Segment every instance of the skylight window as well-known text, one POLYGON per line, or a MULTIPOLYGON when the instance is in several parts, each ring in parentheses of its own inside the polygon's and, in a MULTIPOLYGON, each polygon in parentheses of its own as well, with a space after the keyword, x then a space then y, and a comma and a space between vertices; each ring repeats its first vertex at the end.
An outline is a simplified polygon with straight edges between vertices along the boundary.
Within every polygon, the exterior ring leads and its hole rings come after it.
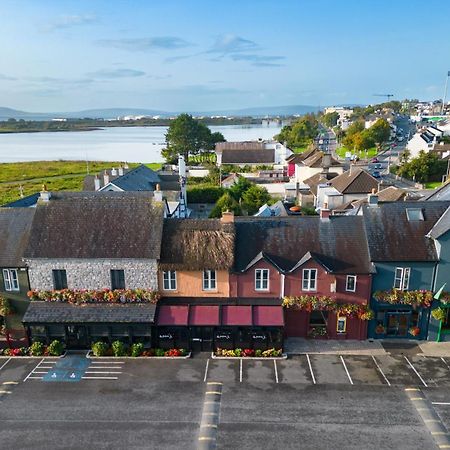
POLYGON ((407 208, 406 211, 408 221, 423 221, 424 219, 423 212, 421 208, 407 208))

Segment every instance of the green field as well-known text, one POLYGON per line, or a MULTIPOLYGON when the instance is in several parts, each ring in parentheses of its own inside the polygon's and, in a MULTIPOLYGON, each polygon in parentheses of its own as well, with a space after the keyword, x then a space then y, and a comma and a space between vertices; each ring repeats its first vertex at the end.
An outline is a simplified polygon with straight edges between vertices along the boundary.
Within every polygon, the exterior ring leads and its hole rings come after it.
MULTIPOLYGON (((22 186, 24 196, 32 194, 41 190, 44 183, 49 191, 77 191, 82 190, 83 180, 87 173, 87 166, 86 161, 37 161, 33 162, 13 163, 0 163, 0 205, 16 200, 20 199, 20 186, 22 186)), ((120 162, 96 162, 88 162, 89 174, 95 174, 112 167, 119 167, 120 162)), ((161 168, 161 164, 157 163, 145 164, 152 169, 157 170, 161 168)), ((134 167, 139 164, 129 164, 130 167, 134 167)))
POLYGON ((435 189, 441 186, 443 184, 440 182, 427 182, 429 183, 425 183, 425 188, 428 189, 435 189))
POLYGON ((348 152, 358 155, 361 159, 372 158, 376 156, 378 152, 375 146, 371 148, 366 151, 360 151, 362 152, 357 151, 355 152, 351 150, 344 146, 343 146, 336 149, 336 152, 339 157, 344 159, 347 151, 348 152))
POLYGON ((305 152, 308 148, 308 146, 304 146, 300 147, 295 147, 291 150, 295 153, 301 153, 305 152))

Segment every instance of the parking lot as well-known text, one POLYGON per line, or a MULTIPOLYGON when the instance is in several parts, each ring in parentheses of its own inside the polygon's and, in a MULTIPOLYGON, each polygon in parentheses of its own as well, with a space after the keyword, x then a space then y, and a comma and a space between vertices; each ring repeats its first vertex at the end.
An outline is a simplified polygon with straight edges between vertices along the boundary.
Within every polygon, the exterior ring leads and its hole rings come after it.
POLYGON ((35 449, 60 448, 197 448, 200 438, 209 439, 209 435, 204 435, 207 425, 214 430, 218 448, 298 448, 300 438, 303 448, 382 448, 385 443, 398 448, 433 448, 433 440, 404 391, 404 386, 418 386, 433 402, 444 423, 450 427, 450 405, 447 387, 450 382, 449 361, 444 358, 399 355, 365 356, 306 354, 284 360, 212 359, 204 353, 189 359, 162 360, 115 358, 88 361, 83 365, 78 359, 0 359, 0 440, 6 448, 31 448, 35 449), (205 406, 214 401, 217 406, 217 421, 203 426, 205 406), (54 370, 59 370, 56 380, 51 378, 54 370))

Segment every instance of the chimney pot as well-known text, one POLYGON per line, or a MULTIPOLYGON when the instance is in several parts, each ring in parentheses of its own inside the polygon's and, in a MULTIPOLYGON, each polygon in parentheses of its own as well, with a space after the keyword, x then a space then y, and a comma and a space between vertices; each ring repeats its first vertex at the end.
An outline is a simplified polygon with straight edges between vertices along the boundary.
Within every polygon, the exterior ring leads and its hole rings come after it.
POLYGON ((96 175, 94 179, 94 183, 95 191, 98 191, 99 190, 101 186, 100 184, 100 180, 98 176, 96 175))
POLYGON ((111 175, 113 176, 117 176, 117 170, 113 167, 111 171, 111 175))
POLYGON ((106 186, 109 182, 109 175, 107 171, 105 170, 103 177, 104 181, 104 186, 106 186))
POLYGON ((230 223, 234 223, 234 221, 235 217, 233 212, 231 211, 224 211, 220 220, 222 224, 230 223))
POLYGON ((119 166, 118 171, 119 176, 123 176, 124 174, 124 170, 122 166, 119 166))
POLYGON ((43 184, 42 187, 42 189, 40 193, 39 202, 46 203, 48 203, 50 199, 51 195, 51 192, 48 192, 45 184, 43 184))

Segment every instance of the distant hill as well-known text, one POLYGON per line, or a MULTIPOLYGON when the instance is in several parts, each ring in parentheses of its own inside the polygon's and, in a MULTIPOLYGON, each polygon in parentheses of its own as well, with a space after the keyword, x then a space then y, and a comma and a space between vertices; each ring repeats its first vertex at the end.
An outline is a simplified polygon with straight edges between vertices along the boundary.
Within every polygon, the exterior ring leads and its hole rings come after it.
MULTIPOLYGON (((33 112, 27 112, 5 107, 0 107, 0 122, 13 118, 17 120, 50 120, 56 118, 73 118, 114 119, 125 116, 134 115, 154 116, 157 115, 164 117, 176 115, 182 112, 170 112, 158 110, 139 108, 118 108, 92 109, 70 112, 51 112, 47 113, 33 112)), ((219 110, 203 112, 199 111, 186 111, 192 114, 209 116, 213 115, 236 116, 250 116, 254 117, 277 116, 302 115, 313 112, 317 112, 320 109, 316 106, 304 105, 290 105, 287 106, 254 107, 250 108, 231 110, 219 110)))

